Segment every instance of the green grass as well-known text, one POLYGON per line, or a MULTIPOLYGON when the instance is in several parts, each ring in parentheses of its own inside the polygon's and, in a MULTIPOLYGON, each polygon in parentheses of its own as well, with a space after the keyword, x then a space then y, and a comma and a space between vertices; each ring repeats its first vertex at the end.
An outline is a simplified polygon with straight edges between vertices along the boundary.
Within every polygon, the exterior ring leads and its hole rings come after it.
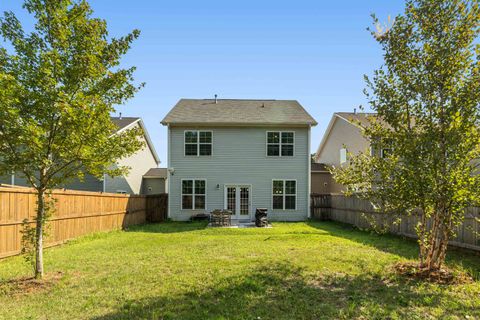
MULTIPOLYGON (((125 232, 104 233, 86 237, 63 246, 45 250, 46 270, 50 272, 63 272, 62 278, 51 287, 26 294, 15 292, 5 281, 29 275, 30 269, 20 256, 0 261, 0 301, 0 319, 275 319, 348 319, 357 318, 368 319, 403 318, 407 319, 444 318, 450 319, 480 318, 480 283, 446 286, 410 281, 396 277, 389 268, 397 262, 415 259, 417 252, 415 243, 391 236, 380 236, 359 231, 334 223, 275 223, 272 229, 211 229, 200 223, 172 223, 140 226, 125 232)), ((450 252, 448 265, 478 275, 480 271, 480 257, 470 252, 450 252)))

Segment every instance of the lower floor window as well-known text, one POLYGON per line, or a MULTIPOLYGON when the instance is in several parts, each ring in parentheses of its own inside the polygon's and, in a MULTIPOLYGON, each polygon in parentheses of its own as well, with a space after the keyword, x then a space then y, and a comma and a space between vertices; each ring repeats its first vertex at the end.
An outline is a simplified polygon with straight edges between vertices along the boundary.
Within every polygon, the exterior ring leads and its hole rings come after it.
POLYGON ((296 180, 273 180, 272 191, 272 205, 274 210, 296 210, 296 180))
POLYGON ((192 180, 182 180, 182 209, 206 209, 206 180, 190 179, 192 180))

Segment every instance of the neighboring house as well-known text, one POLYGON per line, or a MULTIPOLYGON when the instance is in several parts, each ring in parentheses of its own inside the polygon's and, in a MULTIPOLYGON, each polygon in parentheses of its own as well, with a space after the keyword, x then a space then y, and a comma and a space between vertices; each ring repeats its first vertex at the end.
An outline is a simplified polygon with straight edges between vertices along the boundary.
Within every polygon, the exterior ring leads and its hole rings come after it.
POLYGON ((341 185, 337 184, 334 180, 330 172, 327 167, 323 164, 319 163, 311 163, 311 194, 325 194, 339 192, 342 190, 341 185))
POLYGON ((267 208, 270 220, 300 221, 309 218, 310 170, 310 128, 318 124, 297 101, 287 100, 235 100, 225 99, 217 100, 181 99, 163 120, 162 124, 168 126, 168 163, 169 217, 175 220, 188 220, 193 214, 209 212, 215 209, 228 209, 232 211, 236 220, 253 220, 255 208, 267 208))
MULTIPOLYGON (((330 167, 339 167, 347 163, 348 159, 348 153, 355 154, 362 152, 372 152, 370 144, 368 140, 364 138, 361 127, 369 125, 369 117, 376 117, 375 113, 342 112, 334 113, 320 144, 314 157, 316 163, 330 167)), ((335 182, 332 177, 327 193, 336 193, 345 190, 343 186, 335 182)), ((318 183, 312 181, 312 189, 319 190, 322 186, 313 185, 318 183)), ((382 154, 383 150, 377 151, 382 154)))
MULTIPOLYGON (((128 175, 116 177, 113 178, 106 175, 103 179, 99 179, 93 176, 87 174, 82 181, 76 180, 64 186, 64 188, 68 189, 86 191, 91 191, 132 194, 138 194, 142 193, 142 183, 143 175, 153 168, 158 167, 160 161, 141 118, 135 117, 123 117, 112 117, 112 121, 117 125, 118 130, 115 134, 137 127, 141 128, 144 133, 142 139, 145 143, 145 147, 130 157, 124 158, 118 161, 119 165, 131 167, 128 175)), ((25 179, 21 175, 16 174, 8 177, 0 177, 0 183, 24 186, 28 185, 25 179)))
POLYGON ((370 146, 369 142, 363 137, 361 128, 358 123, 358 122, 362 125, 368 125, 368 116, 373 116, 376 114, 368 113, 359 113, 355 112, 351 113, 345 112, 339 112, 333 114, 328 126, 315 155, 315 162, 337 167, 347 162, 347 152, 354 154, 368 150, 369 150, 370 146))
POLYGON ((142 194, 148 195, 157 194, 168 193, 167 183, 168 177, 168 173, 167 168, 152 168, 145 174, 143 176, 142 194))

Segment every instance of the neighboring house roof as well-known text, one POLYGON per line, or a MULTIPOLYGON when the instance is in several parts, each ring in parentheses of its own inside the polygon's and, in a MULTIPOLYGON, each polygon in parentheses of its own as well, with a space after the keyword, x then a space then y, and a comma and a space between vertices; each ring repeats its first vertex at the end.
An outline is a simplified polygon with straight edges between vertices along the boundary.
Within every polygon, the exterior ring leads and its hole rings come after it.
POLYGON ((166 179, 168 175, 167 168, 150 168, 143 176, 143 178, 162 178, 166 179))
POLYGON ((311 165, 311 172, 329 172, 329 171, 326 165, 322 163, 318 163, 312 162, 311 165))
POLYGON ((369 118, 376 117, 377 113, 373 113, 345 112, 336 112, 335 115, 353 124, 358 125, 359 122, 362 127, 368 126, 370 124, 369 119, 369 118))
POLYGON ((316 153, 315 158, 319 159, 318 158, 321 152, 327 141, 334 124, 337 119, 339 118, 344 120, 351 124, 360 128, 366 126, 370 123, 369 121, 369 117, 376 117, 377 113, 370 113, 348 112, 337 112, 334 113, 324 134, 316 153))
POLYGON ((137 117, 120 117, 110 117, 113 123, 119 127, 116 133, 119 133, 133 127, 137 122, 143 131, 145 139, 150 150, 157 164, 161 162, 156 151, 144 124, 141 118, 137 117))
POLYGON ((138 117, 125 117, 121 116, 123 117, 111 117, 112 122, 116 125, 117 125, 119 131, 125 128, 126 127, 131 125, 137 122, 137 121, 141 119, 138 117))
POLYGON ((173 108, 161 122, 164 125, 186 125, 190 124, 205 125, 231 125, 244 126, 267 125, 299 125, 303 126, 308 125, 315 126, 317 123, 296 100, 251 100, 229 99, 181 99, 173 108))

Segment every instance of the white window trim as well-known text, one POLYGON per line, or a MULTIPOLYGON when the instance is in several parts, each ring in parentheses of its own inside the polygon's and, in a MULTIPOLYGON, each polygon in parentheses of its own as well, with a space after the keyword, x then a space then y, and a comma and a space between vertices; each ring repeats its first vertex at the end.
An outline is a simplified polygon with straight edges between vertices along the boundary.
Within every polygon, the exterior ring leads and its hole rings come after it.
POLYGON ((272 211, 297 211, 298 191, 298 183, 296 179, 272 179, 271 188, 271 205, 272 211), (283 199, 283 203, 282 208, 284 209, 274 209, 273 206, 273 197, 276 196, 280 196, 278 195, 274 195, 273 190, 273 182, 275 181, 282 181, 283 183, 283 193, 282 195, 283 199), (293 209, 285 209, 285 199, 287 195, 285 192, 286 186, 286 181, 295 181, 295 194, 288 194, 288 196, 295 196, 295 208, 293 209))
MULTIPOLYGON (((180 202, 181 210, 185 210, 194 211, 202 210, 206 211, 208 206, 207 205, 207 179, 203 178, 183 178, 185 179, 181 179, 181 190, 180 195, 181 193, 180 202), (205 208, 201 209, 196 209, 195 206, 195 197, 196 195, 195 190, 195 181, 201 181, 205 181, 205 195, 204 193, 205 199, 205 208), (192 189, 193 193, 191 194, 183 194, 183 181, 193 181, 192 189), (192 197, 192 208, 183 208, 183 196, 185 195, 191 195, 192 197)), ((202 195, 204 194, 200 194, 198 195, 202 195)))
MULTIPOLYGON (((213 154, 213 131, 211 130, 184 130, 184 134, 183 132, 184 138, 183 143, 184 153, 184 157, 211 157, 213 154), (197 149, 197 154, 195 155, 186 155, 186 133, 188 132, 196 132, 197 134, 197 143, 196 141, 197 149), (210 132, 211 134, 211 143, 200 143, 200 132, 210 132), (211 146, 211 154, 209 155, 200 155, 200 145, 202 145, 203 144, 205 145, 210 144, 211 146)), ((193 143, 187 143, 190 144, 195 144, 193 143)))
MULTIPOLYGON (((253 213, 253 186, 252 184, 232 183, 225 183, 224 186, 224 208, 226 211, 227 207, 227 188, 230 187, 247 187, 251 190, 249 190, 250 194, 249 195, 249 210, 248 219, 250 219, 253 213)), ((238 214, 233 216, 234 217, 241 217, 238 212, 238 214)))
POLYGON ((385 150, 390 150, 390 151, 393 149, 389 148, 381 148, 381 152, 380 156, 383 160, 385 157, 385 150))
POLYGON ((291 158, 295 156, 295 146, 296 138, 295 131, 266 131, 266 136, 265 134, 266 140, 266 148, 265 153, 267 157, 272 158, 278 158, 280 157, 291 158), (282 133, 292 133, 293 135, 293 143, 284 143, 287 145, 292 145, 293 147, 293 152, 292 156, 282 156, 282 133), (278 144, 279 146, 279 154, 278 156, 274 156, 268 155, 268 146, 271 145, 277 145, 277 143, 269 143, 268 140, 268 134, 271 133, 279 133, 279 137, 280 139, 278 144))

